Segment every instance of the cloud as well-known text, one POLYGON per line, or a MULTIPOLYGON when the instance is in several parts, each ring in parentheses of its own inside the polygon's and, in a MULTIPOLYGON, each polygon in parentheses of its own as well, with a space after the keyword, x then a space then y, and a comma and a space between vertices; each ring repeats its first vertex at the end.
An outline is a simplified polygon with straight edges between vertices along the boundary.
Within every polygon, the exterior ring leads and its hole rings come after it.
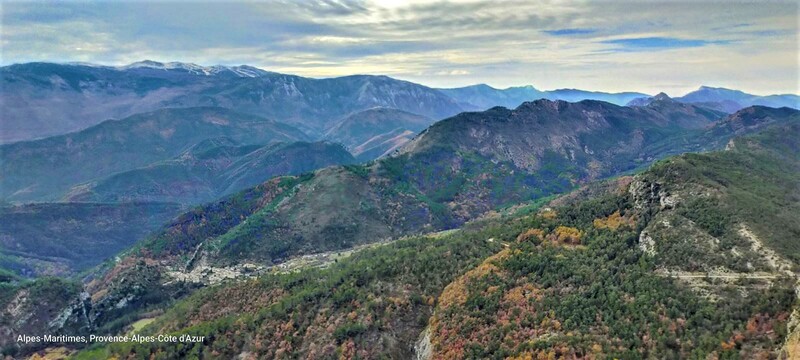
POLYGON ((123 64, 146 58, 163 61, 184 61, 202 64, 248 64, 274 71, 326 77, 357 73, 384 74, 433 86, 452 87, 481 82, 501 87, 531 84, 543 89, 568 87, 615 91, 632 90, 655 93, 663 90, 677 92, 692 89, 703 83, 721 84, 757 93, 798 92, 798 4, 777 2, 721 4, 710 2, 548 2, 472 0, 462 1, 327 0, 315 1, 269 0, 265 1, 204 2, 186 1, 130 2, 3 2, 0 23, 0 44, 3 64, 32 61, 84 61, 108 64, 123 64))
POLYGON ((455 70, 451 70, 447 71, 447 70, 437 72, 436 75, 445 76, 456 76, 469 75, 470 71, 458 69, 453 69, 455 70))

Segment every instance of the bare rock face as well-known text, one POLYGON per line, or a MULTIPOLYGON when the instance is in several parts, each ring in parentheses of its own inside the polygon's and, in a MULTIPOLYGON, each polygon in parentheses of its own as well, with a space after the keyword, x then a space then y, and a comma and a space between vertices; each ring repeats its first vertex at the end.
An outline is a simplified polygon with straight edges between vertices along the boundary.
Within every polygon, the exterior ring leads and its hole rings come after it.
POLYGON ((794 309, 790 317, 789 323, 787 325, 788 334, 781 350, 781 354, 782 358, 791 359, 795 359, 800 358, 800 310, 794 309))
POLYGON ((420 335, 420 337, 414 346, 415 356, 415 360, 428 360, 432 358, 433 354, 433 345, 431 342, 431 337, 430 328, 426 326, 426 328, 420 335))
POLYGON ((17 341, 18 336, 23 335, 32 336, 57 335, 84 335, 93 329, 93 325, 88 315, 91 310, 91 304, 88 294, 84 292, 75 284, 69 284, 62 280, 42 280, 13 289, 14 293, 11 299, 0 310, 0 348, 25 352, 32 351, 45 347, 47 343, 40 341, 26 343, 17 341))
POLYGON ((678 195, 669 195, 667 192, 663 191, 659 193, 659 203, 662 209, 670 209, 675 207, 679 203, 680 199, 678 195))
POLYGON ((660 184, 652 182, 641 176, 635 176, 629 187, 629 192, 633 199, 634 203, 634 208, 638 211, 644 211, 649 208, 654 204, 657 203, 661 204, 661 198, 660 194, 661 188, 660 184))
POLYGON ((641 231, 639 239, 639 248, 646 254, 653 257, 656 253, 655 246, 655 242, 652 237, 647 234, 647 231, 641 231))

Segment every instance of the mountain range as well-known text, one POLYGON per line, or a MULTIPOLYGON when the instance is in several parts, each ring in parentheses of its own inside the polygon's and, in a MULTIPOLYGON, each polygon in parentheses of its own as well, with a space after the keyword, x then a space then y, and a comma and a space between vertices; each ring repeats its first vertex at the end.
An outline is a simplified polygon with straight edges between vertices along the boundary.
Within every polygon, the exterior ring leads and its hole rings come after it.
POLYGON ((0 67, 0 314, 0 354, 13 357, 136 358, 515 358, 792 358, 800 355, 800 314, 797 305, 800 253, 797 237, 800 112, 797 95, 756 96, 733 90, 703 87, 684 96, 592 92, 570 89, 542 91, 530 86, 496 89, 484 84, 451 89, 437 89, 384 76, 356 75, 321 80, 277 73, 248 66, 202 66, 188 63, 144 61, 124 66, 33 63, 0 67), (186 334, 205 337, 200 343, 21 343, 13 340, 23 334, 131 335, 186 334))
POLYGON ((314 259, 315 254, 333 254, 405 236, 457 228, 482 215, 569 190, 591 181, 641 169, 664 157, 689 151, 706 151, 728 147, 732 137, 776 126, 788 126, 800 122, 800 110, 752 107, 718 120, 696 117, 698 123, 709 125, 685 127, 686 122, 675 121, 653 109, 625 107, 594 101, 572 102, 541 100, 524 104, 514 110, 496 108, 480 113, 464 113, 437 123, 391 156, 367 164, 332 167, 301 175, 280 177, 182 214, 120 256, 120 260, 97 269, 85 289, 90 295, 92 325, 103 331, 117 331, 120 317, 136 316, 147 309, 162 308, 195 289, 233 277, 248 277, 267 268, 280 269, 302 259, 314 259))
MULTIPOLYGON (((225 243, 210 242, 194 247, 187 234, 209 239, 239 216, 249 217, 232 230, 244 235, 253 224, 269 229, 271 216, 261 221, 246 212, 286 211, 279 203, 296 198, 302 189, 291 190, 297 185, 319 189, 329 169, 308 176, 279 178, 216 204, 184 214, 157 237, 128 253, 85 286, 83 298, 80 287, 48 278, 14 288, 2 300, 5 318, 3 331, 14 333, 42 328, 59 313, 67 314, 52 331, 116 333, 133 320, 147 321, 140 334, 182 333, 205 337, 206 342, 184 346, 166 342, 105 344, 83 349, 76 357, 84 359, 150 354, 155 358, 202 356, 218 357, 321 358, 342 354, 367 358, 484 358, 499 354, 523 357, 637 357, 651 355, 686 358, 691 354, 747 357, 792 356, 799 329, 789 321, 796 299, 798 248, 790 241, 800 230, 790 221, 797 207, 798 142, 799 111, 752 107, 726 118, 697 135, 704 147, 712 136, 722 151, 678 156, 658 162, 640 174, 590 184, 552 200, 513 207, 455 230, 408 237, 346 254, 334 251, 318 258, 319 266, 291 262, 265 270, 250 261, 226 268, 213 266, 213 252, 225 253, 225 243), (223 268, 240 281, 219 281, 223 268), (203 278, 217 286, 196 288, 203 278), (180 273, 200 268, 195 277, 180 273), (755 135, 730 139, 735 133, 755 135), (27 313, 52 314, 25 318, 27 313), (50 302, 34 302, 45 295, 50 302), (176 264, 159 270, 164 262, 176 264)), ((487 112, 498 126, 486 129, 490 134, 521 121, 533 121, 541 110, 558 124, 556 114, 573 115, 574 111, 606 106, 606 119, 620 116, 612 104, 585 102, 575 104, 541 101, 523 105, 513 114, 487 112)), ((416 158, 427 147, 423 141, 404 153, 416 158)), ((255 259, 247 253, 238 253, 236 259, 255 259)), ((468 121, 471 116, 451 118, 451 122, 468 121)), ((360 177, 364 172, 351 167, 348 171, 360 177)), ((655 121, 656 127, 677 125, 655 121)), ((466 151, 463 144, 450 147, 466 151)))
MULTIPOLYGON (((726 128, 726 119, 708 129, 719 117, 694 116, 691 121, 678 121, 648 108, 629 108, 596 101, 573 102, 538 100, 511 110, 500 107, 478 113, 464 113, 436 123, 389 157, 368 164, 328 168, 306 175, 273 181, 251 190, 266 198, 245 213, 252 216, 241 227, 236 219, 221 222, 213 235, 203 230, 203 236, 172 230, 156 236, 149 242, 166 254, 192 249, 209 239, 206 247, 218 249, 208 253, 207 260, 210 264, 244 256, 256 262, 271 261, 311 249, 330 250, 418 232, 451 228, 494 208, 563 191, 584 182, 631 170, 671 154, 722 147, 734 133, 726 128)), ((797 116, 796 111, 761 108, 756 112, 767 119, 754 120, 762 125, 776 119, 797 116)), ((226 216, 232 205, 224 201, 202 211, 204 218, 226 216)), ((175 224, 185 224, 179 218, 175 224)))
POLYGON ((2 112, 2 142, 8 142, 46 137, 84 129, 112 118, 116 119, 168 107, 188 107, 209 106, 222 107, 275 120, 296 126, 316 139, 335 120, 353 112, 378 106, 389 107, 436 119, 453 115, 463 110, 455 101, 438 91, 424 86, 383 76, 358 75, 324 79, 315 79, 269 72, 248 72, 253 76, 240 76, 241 68, 212 67, 206 68, 191 64, 164 64, 152 62, 144 62, 130 66, 118 67, 39 63, 12 65, 0 68, 0 108, 2 112))
MULTIPOLYGON (((415 137, 392 142, 382 159, 361 165, 340 145, 324 142, 308 143, 300 131, 283 124, 221 108, 165 109, 104 123, 74 134, 0 146, 3 162, 2 190, 6 201, 60 201, 110 204, 123 202, 197 204, 211 202, 179 217, 166 227, 171 229, 144 242, 159 249, 151 254, 182 252, 207 242, 212 245, 204 261, 222 264, 244 257, 255 262, 278 262, 289 256, 316 251, 333 250, 419 232, 451 228, 496 208, 561 192, 586 182, 634 170, 661 158, 688 151, 703 151, 722 147, 730 137, 797 115, 792 109, 749 108, 732 115, 663 98, 644 106, 626 107, 590 100, 577 103, 543 100, 527 102, 512 111, 499 106, 483 112, 468 112, 437 122, 415 137), (182 227, 198 217, 219 224, 195 233, 182 227), (241 190, 251 194, 240 200, 241 190)), ((422 127, 429 119, 378 107, 351 115, 330 133, 357 146, 367 138, 359 130, 387 125, 385 132, 422 127)), ((166 223, 174 214, 161 213, 166 223)))
MULTIPOLYGON (((464 111, 485 110, 495 106, 514 108, 524 102, 542 98, 567 101, 598 100, 621 105, 648 95, 634 92, 608 93, 569 89, 542 91, 530 86, 496 89, 484 84, 448 89, 437 89, 384 76, 359 75, 322 79, 315 79, 266 71, 250 66, 205 66, 177 62, 163 63, 147 60, 124 66, 104 66, 80 63, 63 64, 45 63, 27 63, 0 67, 0 113, 3 119, 0 130, 0 144, 59 135, 84 129, 109 119, 119 119, 135 114, 170 107, 215 106, 264 117, 292 125, 303 131, 313 140, 319 140, 340 121, 351 114, 377 107, 390 108, 426 117, 436 121, 464 111)), ((729 89, 702 87, 697 91, 675 99, 681 102, 694 103, 730 113, 751 105, 799 107, 798 95, 755 96, 729 89)))
MULTIPOLYGON (((800 108, 800 96, 791 94, 760 96, 745 93, 741 91, 722 88, 718 88, 702 86, 697 90, 693 91, 683 96, 674 98, 675 101, 692 104, 730 113, 737 111, 743 108, 755 105, 773 107, 789 107, 797 109, 800 108)), ((634 99, 627 103, 629 105, 640 105, 648 103, 650 98, 642 97, 643 98, 634 99)), ((656 99, 660 97, 666 96, 666 94, 662 93, 655 96, 656 99)))
POLYGON ((202 141, 212 138, 225 137, 241 145, 264 145, 274 142, 289 142, 309 139, 303 132, 291 126, 251 115, 236 113, 226 108, 195 108, 165 109, 135 115, 121 120, 110 120, 82 131, 39 140, 20 142, 0 146, 0 155, 3 160, 0 168, 5 176, 0 180, 0 196, 7 201, 52 201, 62 199, 72 187, 83 182, 175 158, 202 141))

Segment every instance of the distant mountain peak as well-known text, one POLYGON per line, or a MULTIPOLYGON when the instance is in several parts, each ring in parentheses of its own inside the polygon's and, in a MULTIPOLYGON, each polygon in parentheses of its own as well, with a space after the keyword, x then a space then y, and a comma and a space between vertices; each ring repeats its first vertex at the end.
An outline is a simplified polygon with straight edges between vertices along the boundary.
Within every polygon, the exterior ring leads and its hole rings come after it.
POLYGON ((535 100, 531 101, 527 101, 523 103, 518 107, 514 110, 540 109, 547 109, 552 110, 558 112, 566 108, 572 104, 564 100, 551 100, 542 98, 535 100))
POLYGON ((495 92, 518 91, 522 90, 523 91, 540 92, 535 86, 531 85, 511 86, 503 88, 495 87, 485 83, 479 83, 462 87, 450 88, 440 88, 439 91, 468 90, 495 91, 495 92))
POLYGON ((196 64, 191 63, 173 62, 165 63, 146 59, 141 61, 134 62, 130 64, 116 67, 117 69, 124 70, 128 69, 143 68, 163 69, 164 70, 177 69, 179 68, 186 69, 203 68, 196 64))
POLYGON ((626 106, 637 106, 641 107, 644 106, 648 106, 656 101, 663 102, 677 102, 665 93, 661 92, 651 97, 642 97, 634 99, 627 103, 626 106))
POLYGON ((740 90, 733 89, 722 87, 718 87, 708 86, 702 85, 696 90, 685 95, 684 97, 689 96, 693 94, 712 94, 720 96, 732 96, 750 98, 755 98, 759 95, 750 94, 740 90))
POLYGON ((143 68, 170 71, 168 70, 179 70, 188 72, 197 75, 211 76, 225 73, 229 73, 239 77, 259 77, 270 73, 270 72, 251 66, 246 65, 232 66, 217 65, 209 66, 204 66, 192 63, 176 62, 169 62, 165 63, 146 59, 126 65, 114 67, 116 69, 121 71, 133 69, 141 69, 143 68))
POLYGON ((147 59, 141 61, 132 63, 127 66, 162 66, 165 64, 163 63, 147 59))
POLYGON ((736 90, 735 90, 723 87, 718 87, 702 85, 698 88, 697 92, 698 91, 707 90, 705 91, 712 90, 731 91, 740 92, 742 91, 736 90))
POLYGON ((666 93, 662 92, 661 92, 651 98, 654 100, 665 101, 665 100, 672 101, 672 98, 667 95, 666 93))

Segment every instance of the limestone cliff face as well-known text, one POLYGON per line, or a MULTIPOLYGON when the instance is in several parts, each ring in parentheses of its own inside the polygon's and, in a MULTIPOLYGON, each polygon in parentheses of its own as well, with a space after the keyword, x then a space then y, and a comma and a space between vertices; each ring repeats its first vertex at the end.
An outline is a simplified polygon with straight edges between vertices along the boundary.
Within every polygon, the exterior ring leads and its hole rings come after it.
POLYGON ((0 348, 5 352, 19 352, 24 353, 46 347, 48 343, 40 341, 30 342, 17 342, 18 336, 70 335, 75 336, 86 335, 94 328, 90 317, 91 305, 88 294, 82 291, 77 284, 72 284, 62 280, 44 279, 12 289, 7 301, 0 303, 0 348))
POLYGON ((796 359, 800 358, 800 310, 796 309, 792 313, 789 323, 787 326, 788 334, 785 342, 781 350, 781 356, 787 359, 796 359))

